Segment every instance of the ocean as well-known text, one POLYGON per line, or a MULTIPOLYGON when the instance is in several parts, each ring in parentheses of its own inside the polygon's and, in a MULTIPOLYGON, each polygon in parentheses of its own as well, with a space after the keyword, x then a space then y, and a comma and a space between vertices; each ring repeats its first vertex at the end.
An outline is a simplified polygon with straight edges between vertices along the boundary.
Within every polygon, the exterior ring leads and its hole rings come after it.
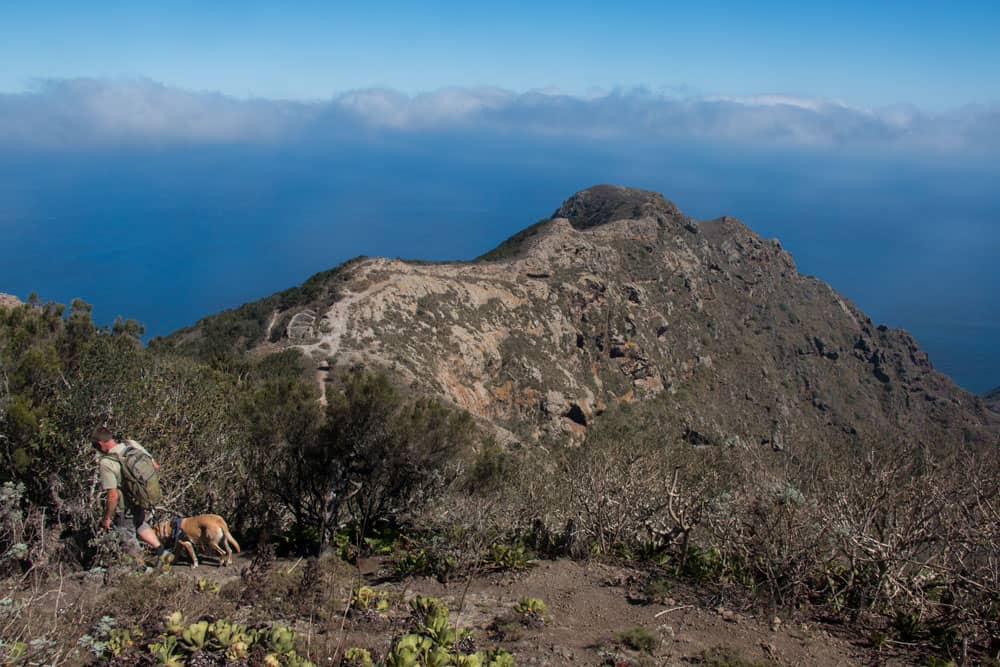
POLYGON ((548 216, 573 192, 598 182, 656 189, 696 219, 732 214, 766 237, 777 237, 794 257, 801 272, 823 279, 866 311, 877 322, 909 330, 929 353, 933 364, 971 392, 985 392, 1000 382, 1000 160, 970 161, 923 155, 844 155, 828 149, 790 150, 660 141, 634 142, 486 136, 457 132, 420 135, 391 134, 315 144, 130 146, 113 149, 5 150, 0 156, 0 291, 66 303, 77 296, 94 305, 94 318, 107 324, 119 315, 140 320, 149 335, 166 334, 211 313, 271 294, 359 254, 434 260, 475 258, 521 228, 548 216))

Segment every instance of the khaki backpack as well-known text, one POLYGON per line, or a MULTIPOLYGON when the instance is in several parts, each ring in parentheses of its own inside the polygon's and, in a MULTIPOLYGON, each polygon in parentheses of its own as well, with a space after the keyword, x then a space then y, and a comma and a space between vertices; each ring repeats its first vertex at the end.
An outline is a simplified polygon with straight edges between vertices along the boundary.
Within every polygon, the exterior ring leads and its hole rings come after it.
POLYGON ((121 455, 115 454, 105 455, 119 462, 122 473, 122 486, 132 503, 144 509, 152 509, 163 500, 159 482, 158 474, 153 465, 153 458, 147 453, 138 447, 131 441, 127 441, 125 450, 121 455))

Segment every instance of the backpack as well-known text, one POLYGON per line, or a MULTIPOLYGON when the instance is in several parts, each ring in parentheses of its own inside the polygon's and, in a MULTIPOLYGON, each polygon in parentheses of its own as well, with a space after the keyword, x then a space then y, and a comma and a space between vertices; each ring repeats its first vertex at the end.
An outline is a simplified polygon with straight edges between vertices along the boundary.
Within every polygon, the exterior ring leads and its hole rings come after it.
POLYGON ((127 441, 124 453, 120 455, 111 455, 121 465, 123 489, 132 503, 144 509, 153 509, 162 499, 162 493, 160 487, 158 474, 153 465, 153 460, 150 455, 138 447, 134 446, 133 441, 127 441))

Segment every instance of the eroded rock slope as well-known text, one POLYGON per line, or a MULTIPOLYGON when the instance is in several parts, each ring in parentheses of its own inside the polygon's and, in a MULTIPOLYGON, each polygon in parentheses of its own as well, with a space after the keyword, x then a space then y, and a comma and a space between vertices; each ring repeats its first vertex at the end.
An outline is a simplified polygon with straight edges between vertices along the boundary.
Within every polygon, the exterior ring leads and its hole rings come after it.
MULTIPOLYGON (((427 264, 380 258, 354 260, 326 278, 317 301, 275 308, 260 341, 248 341, 259 353, 295 347, 314 360, 320 384, 331 367, 360 365, 388 369, 417 390, 439 395, 498 427, 500 433, 527 442, 551 439, 583 440, 589 426, 613 403, 658 400, 672 425, 664 438, 682 438, 694 444, 785 447, 820 442, 845 445, 900 441, 922 444, 997 442, 998 416, 935 369, 908 333, 878 325, 824 282, 799 274, 790 255, 774 240, 764 240, 734 217, 695 222, 657 193, 600 185, 571 196, 550 218, 527 229, 473 263, 427 264)), ((187 340, 197 340, 197 328, 184 333, 187 340)))

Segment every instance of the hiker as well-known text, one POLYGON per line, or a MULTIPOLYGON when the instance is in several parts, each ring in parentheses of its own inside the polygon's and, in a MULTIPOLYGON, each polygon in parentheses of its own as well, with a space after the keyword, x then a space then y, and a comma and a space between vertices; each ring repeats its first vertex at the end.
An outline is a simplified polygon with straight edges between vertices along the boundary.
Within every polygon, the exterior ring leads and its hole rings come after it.
POLYGON ((120 518, 119 528, 129 533, 130 537, 136 535, 155 550, 158 557, 163 557, 165 550, 149 523, 149 512, 160 497, 157 475, 160 466, 139 443, 130 440, 125 443, 116 443, 110 431, 102 426, 94 429, 92 439, 93 447, 100 452, 99 469, 101 486, 106 493, 106 502, 102 526, 106 530, 110 530, 120 496, 124 496, 124 511, 120 518))

